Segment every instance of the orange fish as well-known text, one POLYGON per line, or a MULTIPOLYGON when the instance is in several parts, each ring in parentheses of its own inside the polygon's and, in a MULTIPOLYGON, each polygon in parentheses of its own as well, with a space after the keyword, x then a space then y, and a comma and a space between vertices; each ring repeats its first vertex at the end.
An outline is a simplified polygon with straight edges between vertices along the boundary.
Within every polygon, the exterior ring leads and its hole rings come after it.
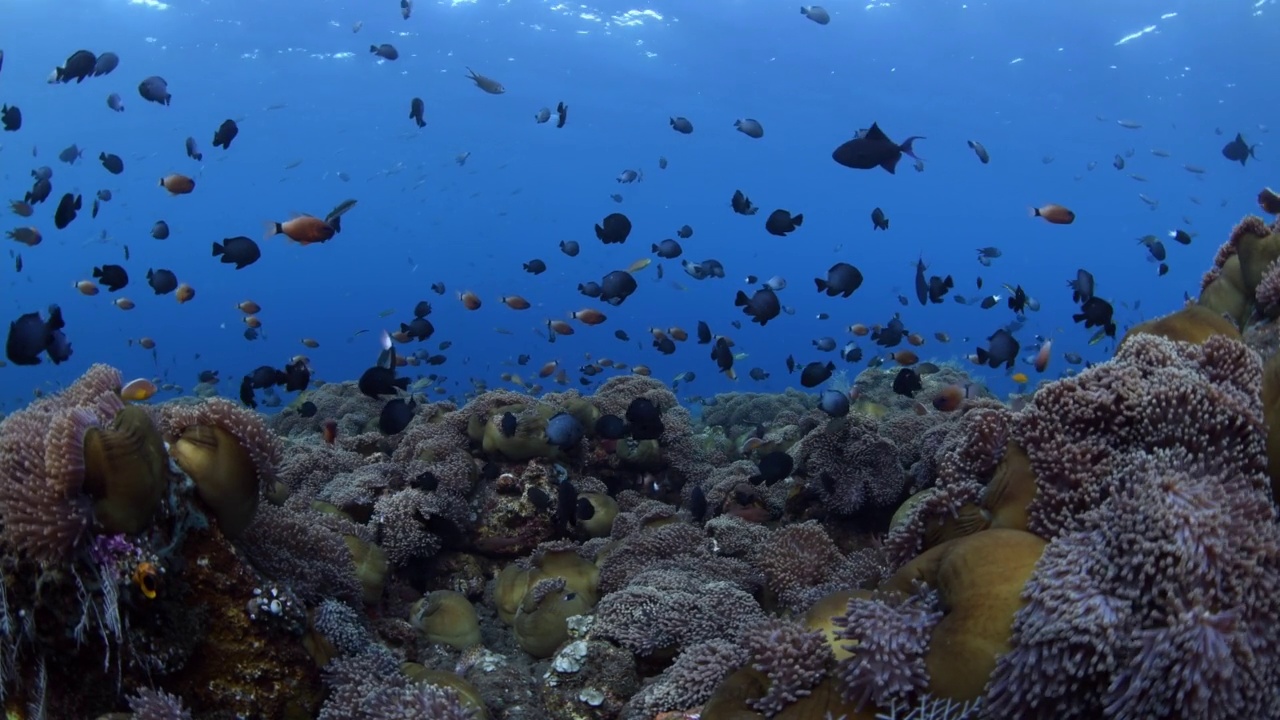
POLYGON ((907 336, 907 340, 910 345, 918 347, 923 345, 925 341, 923 337, 917 333, 913 333, 907 336))
POLYGON ((476 310, 480 308, 482 303, 478 296, 473 291, 462 291, 457 294, 458 299, 459 299, 467 310, 476 310))
POLYGON ((173 195, 181 195, 191 193, 195 187, 195 181, 191 178, 184 175, 175 173, 162 177, 158 183, 173 195))
POLYGON ((275 235, 284 234, 290 239, 304 246, 315 243, 322 243, 332 239, 335 233, 335 229, 322 219, 307 215, 301 215, 283 223, 272 221, 266 221, 265 239, 269 239, 275 235))
POLYGON ((679 327, 672 327, 667 330, 669 336, 676 341, 685 342, 688 338, 688 333, 683 329, 679 327))
POLYGON ((251 300, 245 300, 236 305, 238 309, 247 314, 256 314, 261 311, 261 307, 255 302, 251 300))
POLYGON ((589 308, 571 313, 572 318, 589 325, 597 325, 604 322, 607 318, 603 313, 594 309, 589 308))
POLYGON ((118 393, 121 399, 129 401, 144 401, 154 396, 158 389, 154 383, 145 378, 137 378, 125 384, 118 393))
POLYGON ((145 349, 154 349, 156 345, 155 340, 149 337, 144 337, 139 339, 139 345, 145 349))
POLYGON ((918 356, 914 352, 907 350, 900 350, 893 353, 891 356, 897 363, 904 366, 908 366, 916 364, 918 361, 918 356))
POLYGON ((132 575, 132 579, 144 596, 148 599, 153 599, 157 596, 159 573, 158 569, 152 562, 143 562, 136 566, 132 575))
POLYGON ((175 290, 175 298, 179 304, 183 304, 191 300, 195 297, 195 290, 190 285, 183 283, 175 290))
POLYGON ((965 398, 965 391, 960 385, 952 385, 942 389, 932 401, 933 406, 938 410, 944 412, 951 412, 957 410, 965 398))
POLYGON ((567 322, 559 320, 548 320, 547 325, 550 330, 559 335, 571 335, 575 332, 572 326, 567 323, 567 322))
POLYGON ((1048 366, 1051 356, 1052 340, 1046 339, 1037 353, 1034 359, 1034 366, 1037 372, 1044 372, 1048 366))
POLYGON ((82 294, 88 296, 93 296, 99 294, 99 288, 92 280, 82 280, 75 283, 75 288, 82 294))
POLYGON ((541 367, 539 371, 539 377, 544 378, 548 377, 554 373, 558 366, 558 360, 553 360, 548 362, 541 367))
POLYGON ((1280 215, 1280 196, 1269 187, 1260 191, 1257 198, 1260 207, 1264 212, 1274 215, 1280 215))
POLYGON ((849 326, 848 330, 852 334, 859 337, 865 336, 869 334, 869 328, 865 325, 860 323, 849 326))
POLYGON ((135 303, 129 299, 124 297, 113 300, 113 304, 117 307, 123 310, 131 310, 135 308, 135 303))
POLYGON ((1059 224, 1064 225, 1073 223, 1075 219, 1075 213, 1066 207, 1054 204, 1047 204, 1038 208, 1032 207, 1030 213, 1032 217, 1041 217, 1053 224, 1059 224))
POLYGON ((531 307, 530 303, 522 297, 517 295, 510 296, 502 296, 501 301, 510 308, 516 310, 523 310, 531 307))
POLYGON ((261 322, 256 316, 250 315, 242 318, 242 322, 251 328, 257 329, 261 327, 261 322))
POLYGON ((332 445, 336 442, 338 431, 337 421, 330 419, 323 421, 321 427, 323 440, 328 444, 332 445))
POLYGON ((651 376, 651 371, 649 367, 645 365, 636 365, 631 368, 631 371, 635 374, 647 377, 651 376))

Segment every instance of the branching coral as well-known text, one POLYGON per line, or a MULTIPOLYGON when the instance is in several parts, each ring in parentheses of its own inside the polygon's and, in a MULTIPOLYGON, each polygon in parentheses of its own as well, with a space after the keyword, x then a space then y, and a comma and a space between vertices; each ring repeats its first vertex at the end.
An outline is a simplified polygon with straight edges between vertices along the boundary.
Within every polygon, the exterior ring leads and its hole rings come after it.
POLYGON ((647 720, 664 711, 689 709, 704 703, 723 679, 749 659, 748 652, 736 644, 723 640, 710 640, 692 646, 680 653, 672 664, 660 676, 640 690, 628 703, 623 716, 629 720, 647 720))
POLYGON ((181 698, 163 691, 143 688, 128 698, 130 708, 133 712, 133 720, 191 720, 193 714, 184 707, 181 698))
POLYGON ((287 584, 300 596, 315 603, 327 597, 336 597, 353 604, 360 604, 363 592, 356 574, 351 552, 342 536, 317 522, 314 511, 295 511, 264 504, 241 540, 241 545, 257 569, 273 580, 287 584))
POLYGON ((902 597, 852 598, 849 603, 846 614, 835 619, 841 639, 850 641, 844 648, 852 654, 838 664, 837 673, 845 698, 859 705, 870 703, 876 706, 887 706, 894 702, 911 702, 927 689, 929 677, 925 662, 931 631, 942 614, 935 608, 936 596, 929 594, 918 594, 902 597))

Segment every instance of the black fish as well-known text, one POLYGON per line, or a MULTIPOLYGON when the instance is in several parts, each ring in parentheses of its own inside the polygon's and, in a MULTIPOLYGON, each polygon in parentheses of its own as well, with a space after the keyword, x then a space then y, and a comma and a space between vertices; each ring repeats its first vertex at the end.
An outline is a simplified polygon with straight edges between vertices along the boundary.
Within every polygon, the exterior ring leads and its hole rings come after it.
POLYGON ((847 298, 860 287, 863 281, 863 274, 855 267, 845 262, 837 262, 830 268, 826 279, 815 278, 815 282, 818 292, 825 292, 829 297, 841 296, 847 298))
POLYGON ((192 137, 188 137, 185 142, 185 150, 188 157, 197 161, 202 161, 203 157, 202 153, 199 151, 196 140, 192 137))
POLYGON ((794 460, 789 454, 783 451, 773 451, 760 458, 757 464, 759 474, 750 479, 754 482, 763 481, 768 487, 773 485, 789 476, 794 468, 794 460))
POLYGON ((734 362, 733 353, 728 340, 722 336, 716 339, 710 355, 711 359, 716 362, 717 366, 720 371, 731 375, 734 362))
POLYGON ((740 190, 735 190, 734 194, 731 199, 731 206, 736 213, 743 215, 754 215, 758 212, 759 208, 751 203, 750 199, 740 190))
POLYGON ((869 169, 881 167, 891 174, 896 173, 896 166, 903 154, 919 160, 913 151, 912 145, 915 140, 926 139, 922 136, 913 136, 898 144, 890 140, 874 122, 867 131, 839 146, 832 154, 833 159, 840 165, 855 169, 869 169))
POLYGON ((680 244, 675 239, 665 239, 656 244, 651 244, 651 252, 664 259, 674 259, 678 257, 682 254, 683 250, 680 244))
POLYGON ((599 287, 599 300, 614 306, 618 306, 637 290, 638 285, 635 279, 629 272, 622 270, 616 270, 603 277, 599 287))
POLYGON ((622 438, 626 432, 626 424, 623 419, 615 415, 607 414, 599 417, 596 422, 594 427, 595 433, 598 438, 606 440, 616 440, 622 438))
POLYGON ((953 277, 949 275, 944 278, 935 275, 930 278, 929 282, 928 295, 931 302, 935 304, 942 303, 944 298, 948 291, 954 287, 953 277))
POLYGON ((305 391, 309 386, 312 374, 310 368, 304 359, 298 359, 286 365, 283 372, 283 381, 277 384, 283 384, 286 390, 290 392, 298 392, 305 391))
POLYGON ((793 231, 802 225, 803 221, 803 214, 797 214, 793 215, 788 211, 783 209, 779 209, 772 212, 767 219, 765 225, 765 229, 771 234, 782 237, 793 231))
POLYGON ((1068 286, 1072 288, 1073 292, 1073 302, 1080 303, 1086 303, 1093 297, 1094 289, 1094 279, 1091 273, 1083 269, 1079 269, 1075 280, 1068 281, 1068 286))
POLYGON ((301 417, 306 418, 314 417, 318 411, 318 406, 313 402, 308 400, 303 402, 302 404, 298 406, 298 412, 301 417))
POLYGON ((104 152, 100 154, 99 159, 103 167, 112 174, 117 175, 121 174, 124 170, 124 164, 122 159, 117 155, 104 152))
POLYGON ((1080 313, 1073 314, 1073 322, 1082 323, 1086 329, 1097 327, 1103 328, 1107 336, 1114 338, 1116 331, 1116 325, 1113 321, 1113 307, 1109 302, 1097 297, 1092 297, 1082 304, 1080 313))
POLYGON ((0 123, 2 123, 5 131, 16 131, 21 128, 22 120, 21 110, 15 106, 10 106, 6 104, 0 107, 0 123))
POLYGON ((829 361, 825 364, 819 361, 816 361, 806 364, 801 373, 801 386, 808 388, 812 388, 824 382, 830 378, 835 369, 834 363, 829 361))
POLYGON ((575 257, 580 253, 580 246, 577 241, 569 240, 564 240, 559 243, 559 248, 566 256, 575 257))
POLYGON ((677 116, 669 118, 670 127, 677 132, 683 134, 691 134, 694 128, 690 120, 684 117, 677 116))
POLYGON ((874 329, 871 335, 874 342, 878 345, 887 348, 897 346, 907 334, 905 327, 900 317, 896 313, 886 326, 881 327, 874 329))
POLYGON ((921 257, 917 262, 914 286, 915 284, 915 292, 918 300, 921 305, 926 305, 928 302, 928 283, 925 276, 926 267, 921 257))
POLYGON ((505 412, 501 417, 499 424, 499 430, 503 437, 510 438, 514 437, 518 427, 518 419, 512 412, 505 412))
POLYGON ((690 238, 693 234, 693 230, 690 226, 686 224, 681 227, 677 232, 677 236, 682 239, 686 239, 690 238))
POLYGON ((39 313, 26 313, 11 323, 6 343, 6 358, 15 365, 36 365, 41 363, 39 355, 44 352, 55 365, 69 359, 72 353, 72 349, 63 332, 65 325, 59 306, 51 305, 48 309, 49 320, 43 319, 39 313))
POLYGON ((257 408, 258 405, 254 396, 252 380, 250 376, 246 375, 242 379, 239 389, 239 397, 243 404, 251 408, 257 408))
POLYGON ((225 239, 222 243, 214 242, 212 246, 212 256, 217 257, 221 256, 221 262, 225 264, 234 264, 237 271, 257 261, 261 255, 260 249, 255 241, 247 237, 239 236, 225 239))
MULTIPOLYGON (((146 276, 148 283, 154 291, 156 295, 163 295, 173 292, 176 288, 178 283, 176 276, 172 271, 165 269, 149 269, 146 276)), ((119 267, 117 266, 107 266, 110 267, 119 267)))
POLYGON ((547 267, 544 261, 538 259, 534 259, 522 264, 523 269, 527 272, 534 275, 538 275, 546 271, 547 267))
POLYGON ((391 44, 384 43, 379 45, 370 45, 370 52, 381 58, 391 61, 398 59, 399 55, 397 49, 391 44))
POLYGON ((1251 158, 1256 159, 1255 151, 1257 144, 1251 146, 1247 144, 1242 135, 1238 133, 1235 139, 1225 145, 1222 149, 1222 155, 1228 159, 1235 162, 1239 162, 1242 166, 1246 165, 1247 160, 1251 158))
POLYGON ((712 334, 708 324, 704 321, 700 320, 697 323, 696 333, 698 344, 709 344, 712 340, 712 334))
POLYGON ((64 229, 76 218, 77 212, 82 206, 81 196, 67 193, 61 199, 55 213, 55 227, 58 229, 64 229))
POLYGON ((93 74, 94 77, 104 76, 111 73, 119 64, 119 57, 113 52, 105 52, 97 57, 94 67, 93 74))
POLYGON ((624 243, 630 234, 632 227, 631 220, 621 213, 613 213, 604 218, 601 224, 595 225, 595 235, 605 244, 624 243))
POLYGON ((562 101, 558 102, 556 110, 557 114, 557 121, 556 128, 563 128, 567 121, 568 106, 562 101))
POLYGON ((361 393, 369 397, 377 398, 383 395, 395 395, 398 389, 407 391, 410 381, 409 377, 396 378, 394 368, 387 368, 379 366, 375 366, 364 371, 358 382, 358 386, 361 393))
POLYGON ((997 368, 1003 364, 1008 369, 1012 369, 1020 350, 1020 344, 1006 328, 998 330, 988 338, 989 343, 987 348, 977 348, 976 355, 977 364, 997 368))
POLYGON ((84 79, 93 75, 97 60, 95 54, 86 50, 79 50, 72 54, 62 66, 55 69, 55 81, 61 83, 69 83, 72 79, 79 83, 84 79))
POLYGON ((238 134, 238 127, 234 120, 226 119, 215 132, 212 143, 214 147, 221 147, 224 149, 229 149, 231 143, 238 134))
POLYGON ((648 398, 638 397, 631 402, 625 414, 625 419, 628 424, 631 437, 636 440, 658 440, 666 429, 661 418, 661 410, 648 398))
POLYGON ((902 368, 895 378, 893 384, 893 389, 895 393, 909 398, 914 398, 914 393, 923 389, 921 378, 915 371, 909 368, 902 368))
POLYGON ((871 219, 873 223, 873 230, 885 230, 889 229, 889 220, 881 208, 875 207, 871 214, 871 219))
POLYGON ((219 381, 218 371, 208 370, 203 370, 198 373, 198 383, 215 384, 219 381))
POLYGON ((148 101, 168 106, 171 102, 171 95, 167 89, 167 83, 161 76, 150 76, 142 81, 139 85, 138 89, 141 97, 148 101))
POLYGON ((425 105, 421 98, 415 97, 411 99, 409 118, 415 121, 416 125, 420 128, 426 125, 424 117, 425 105))
POLYGON ((777 317, 781 310, 780 302, 776 294, 771 288, 765 287, 755 291, 749 298, 743 291, 739 290, 736 295, 734 305, 743 308, 743 313, 751 317, 753 321, 764 327, 769 321, 777 317))
POLYGON ((385 435, 394 435, 403 431, 413 419, 417 403, 411 399, 407 401, 401 398, 396 398, 385 404, 380 413, 378 424, 379 430, 385 435))

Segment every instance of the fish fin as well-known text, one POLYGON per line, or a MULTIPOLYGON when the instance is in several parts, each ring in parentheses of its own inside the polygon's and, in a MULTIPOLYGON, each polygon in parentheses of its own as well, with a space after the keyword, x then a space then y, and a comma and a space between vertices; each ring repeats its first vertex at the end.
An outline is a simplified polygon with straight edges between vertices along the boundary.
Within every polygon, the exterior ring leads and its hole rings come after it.
POLYGON ((734 303, 735 307, 740 307, 747 306, 751 300, 743 291, 739 290, 736 295, 734 303))
POLYGON ((912 136, 908 138, 898 146, 900 151, 914 159, 923 161, 923 159, 915 155, 913 148, 913 142, 917 140, 928 139, 923 136, 912 136))
POLYGON ((264 240, 268 240, 275 236, 283 233, 284 231, 282 224, 275 221, 264 221, 264 240))
POLYGON ((798 227, 802 226, 804 217, 803 214, 797 214, 792 216, 792 222, 794 226, 798 227))
POLYGON ((893 154, 895 155, 880 163, 880 167, 881 167, 891 174, 896 174, 896 166, 900 159, 900 154, 893 154))
POLYGON ((887 136, 879 128, 877 123, 873 122, 871 126, 866 133, 865 138, 871 140, 888 140, 887 136))
POLYGON ((821 278, 815 278, 815 282, 818 292, 822 292, 826 290, 828 286, 827 282, 821 278))
POLYGON ((1029 207, 1029 213, 1031 217, 1040 217, 1041 215, 1039 208, 1035 207, 1029 207))

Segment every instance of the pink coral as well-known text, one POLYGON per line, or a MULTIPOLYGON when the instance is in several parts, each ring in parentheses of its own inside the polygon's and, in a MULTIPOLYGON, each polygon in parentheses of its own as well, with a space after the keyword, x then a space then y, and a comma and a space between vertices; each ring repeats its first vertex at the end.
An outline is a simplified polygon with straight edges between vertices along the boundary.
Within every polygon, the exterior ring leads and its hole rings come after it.
POLYGON ((3 538, 7 544, 30 559, 45 563, 59 562, 67 557, 84 536, 91 520, 88 499, 82 494, 83 472, 83 437, 88 428, 109 423, 123 405, 116 393, 121 383, 120 373, 109 366, 95 365, 63 392, 39 400, 7 417, 0 425, 0 518, 3 522, 3 538))
POLYGON ((807 631, 797 623, 776 619, 769 619, 757 627, 751 627, 743 635, 741 643, 749 654, 751 666, 769 680, 768 690, 764 696, 750 701, 751 706, 768 717, 773 717, 798 700, 811 694, 812 689, 825 678, 834 657, 821 631, 807 631))
POLYGON ((1253 215, 1246 217, 1233 228, 1227 241, 1218 249, 1212 267, 1202 276, 1201 293, 1215 280, 1220 276, 1222 268, 1229 259, 1237 254, 1238 245, 1243 235, 1252 235, 1258 237, 1267 237, 1271 232, 1264 220, 1253 215))
POLYGON ((1259 314, 1265 317, 1276 317, 1280 312, 1280 259, 1269 264, 1263 273, 1261 280, 1255 289, 1256 309, 1259 314))
POLYGON ((843 646, 851 655, 840 662, 836 672, 845 698, 860 708, 869 703, 883 707, 894 701, 907 702, 917 699, 927 688, 929 677, 925 662, 932 630, 942 614, 936 607, 936 593, 921 593, 906 597, 888 595, 872 598, 854 598, 849 601, 846 614, 832 619, 841 628, 837 635, 850 643, 843 646))
POLYGON ((819 493, 832 513, 851 516, 867 507, 891 511, 905 497, 906 477, 899 459, 897 447, 889 440, 881 436, 873 422, 851 417, 842 422, 824 425, 806 435, 790 451, 795 459, 796 474, 806 476, 811 487, 819 493))
POLYGON ((1280 620, 1280 543, 1266 470, 1258 359, 1239 342, 1216 336, 1197 346, 1145 335, 1129 338, 1111 362, 1045 388, 1013 426, 1038 475, 1037 495, 1030 508, 1032 530, 1052 540, 1025 590, 1026 606, 1015 617, 1013 650, 999 660, 990 684, 987 711, 993 718, 1192 717, 1204 718, 1263 717, 1276 708, 1280 663, 1274 628, 1280 620))

